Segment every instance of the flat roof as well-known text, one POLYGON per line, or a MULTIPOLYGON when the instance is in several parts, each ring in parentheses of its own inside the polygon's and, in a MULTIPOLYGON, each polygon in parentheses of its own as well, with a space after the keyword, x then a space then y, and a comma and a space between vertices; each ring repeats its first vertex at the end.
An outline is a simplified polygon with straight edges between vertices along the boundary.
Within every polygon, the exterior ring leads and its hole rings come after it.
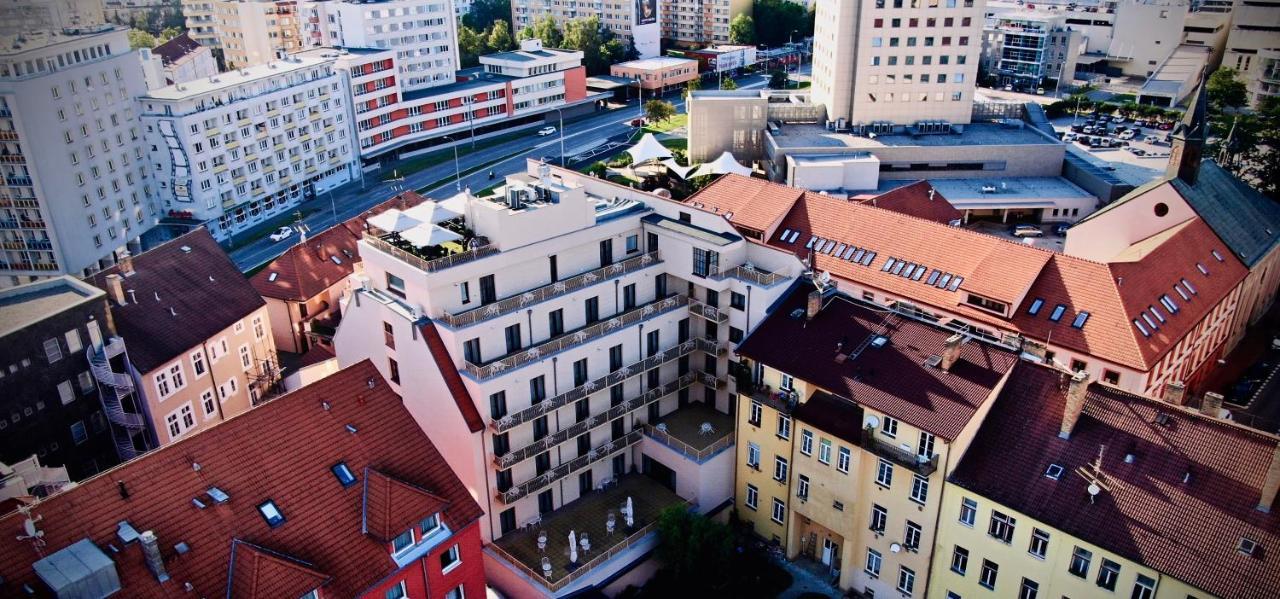
POLYGON ((577 53, 578 51, 545 47, 539 50, 516 50, 483 55, 479 58, 504 61, 525 62, 549 58, 555 58, 571 56, 577 53))
POLYGON ((963 202, 967 200, 997 202, 1001 200, 1054 199, 1085 199, 1094 197, 1083 189, 1061 177, 1029 177, 1007 178, 994 177, 990 178, 950 179, 929 180, 929 183, 951 202, 963 202), (992 185, 998 189, 995 193, 984 192, 982 187, 992 185))
POLYGON ((29 325, 86 302, 105 296, 105 292, 69 276, 61 276, 0 290, 0 337, 4 337, 29 325))
POLYGON ((193 98, 201 95, 235 87, 274 76, 320 66, 336 59, 318 54, 290 54, 290 60, 278 60, 220 73, 213 77, 202 78, 153 90, 142 96, 141 99, 168 100, 173 101, 193 98))
POLYGON ((455 92, 497 84, 501 84, 516 78, 510 76, 487 73, 483 78, 473 79, 420 89, 411 91, 407 91, 402 94, 402 99, 406 101, 447 94, 455 92))
POLYGON ((619 67, 643 70, 654 70, 684 65, 690 63, 697 64, 697 60, 693 59, 664 56, 628 61, 612 65, 619 67))
POLYGON ((942 147, 980 145, 1022 145, 1061 144, 1058 140, 1051 139, 1030 126, 1014 127, 990 123, 974 123, 963 126, 963 133, 923 135, 895 134, 878 135, 872 138, 827 130, 824 125, 816 123, 784 124, 777 133, 767 133, 780 148, 826 148, 875 149, 891 147, 942 147))
POLYGON ((1177 47, 1172 54, 1142 86, 1141 93, 1145 95, 1154 94, 1172 96, 1175 101, 1182 99, 1177 96, 1187 83, 1197 78, 1209 60, 1211 51, 1209 47, 1183 44, 1177 47))

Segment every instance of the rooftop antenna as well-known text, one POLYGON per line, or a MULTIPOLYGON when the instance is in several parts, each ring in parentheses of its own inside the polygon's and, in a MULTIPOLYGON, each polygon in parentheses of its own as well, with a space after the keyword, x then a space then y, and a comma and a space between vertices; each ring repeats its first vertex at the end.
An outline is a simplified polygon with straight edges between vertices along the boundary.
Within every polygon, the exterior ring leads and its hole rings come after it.
POLYGON ((43 552, 42 550, 46 543, 43 538, 45 533, 37 528, 36 524, 42 520, 42 515, 31 516, 31 512, 32 506, 27 505, 23 505, 18 507, 19 512, 25 517, 23 528, 24 534, 17 536, 17 540, 30 540, 39 554, 43 557, 43 552))
POLYGON ((1077 468, 1077 473, 1085 479, 1088 483, 1087 490, 1091 504, 1096 503, 1096 498, 1103 491, 1110 491, 1108 484, 1106 482, 1106 474, 1102 471, 1101 466, 1105 450, 1105 445, 1100 445, 1097 458, 1087 467, 1083 466, 1077 468))

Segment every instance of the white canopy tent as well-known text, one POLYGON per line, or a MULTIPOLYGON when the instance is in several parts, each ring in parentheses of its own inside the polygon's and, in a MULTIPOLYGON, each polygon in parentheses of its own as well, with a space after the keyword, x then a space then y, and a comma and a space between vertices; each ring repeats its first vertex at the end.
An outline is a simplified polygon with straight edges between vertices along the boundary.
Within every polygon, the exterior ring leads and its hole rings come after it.
POLYGON ((633 146, 626 151, 631 155, 634 164, 639 164, 651 161, 672 158, 673 154, 655 138, 652 133, 647 133, 633 146))
POLYGON ((402 214, 426 223, 436 224, 464 216, 463 212, 453 210, 448 207, 444 206, 443 202, 428 201, 422 203, 407 209, 402 214))
POLYGON ((461 240, 463 236, 433 224, 422 224, 402 233, 401 237, 416 247, 428 247, 440 245, 448 242, 461 240))
POLYGON ((684 179, 688 178, 689 173, 697 167, 688 166, 688 167, 679 165, 673 158, 669 158, 661 162, 661 163, 676 174, 680 178, 684 179))
POLYGON ((366 222, 371 226, 389 232, 396 233, 400 233, 418 226, 424 224, 421 220, 415 218, 396 208, 391 208, 370 218, 366 222))
POLYGON ((716 174, 724 174, 733 173, 748 176, 754 171, 749 167, 743 166, 736 160, 730 152, 726 151, 713 161, 700 165, 693 174, 694 177, 716 174))

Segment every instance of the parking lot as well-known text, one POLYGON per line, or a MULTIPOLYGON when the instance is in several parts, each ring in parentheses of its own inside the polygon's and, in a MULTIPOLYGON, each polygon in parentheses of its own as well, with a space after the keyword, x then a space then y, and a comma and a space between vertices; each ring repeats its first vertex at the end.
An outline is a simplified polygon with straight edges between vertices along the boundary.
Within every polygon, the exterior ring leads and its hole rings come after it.
POLYGON ((1014 242, 1061 252, 1066 237, 1055 232, 1055 225, 1046 224, 1042 225, 1030 225, 1039 229, 1042 233, 1040 237, 1018 236, 1013 233, 1013 224, 983 221, 978 221, 965 224, 965 228, 978 232, 1002 238, 1014 242))
POLYGON ((1249 327, 1245 336, 1232 352, 1221 360, 1202 385, 1204 391, 1214 391, 1222 394, 1226 400, 1225 407, 1231 410, 1233 420, 1242 424, 1270 432, 1280 432, 1280 350, 1275 347, 1274 342, 1280 335, 1280 302, 1272 307, 1271 311, 1257 323, 1249 327))
POLYGON ((1170 129, 1162 129, 1149 125, 1137 126, 1131 118, 1117 124, 1113 119, 1106 120, 1106 130, 1083 132, 1090 120, 1082 116, 1074 118, 1067 116, 1052 120, 1052 124, 1059 135, 1081 149, 1108 161, 1123 162, 1154 169, 1168 160, 1170 145, 1165 140, 1170 133, 1170 129), (1088 143, 1103 140, 1110 146, 1088 143), (1134 131, 1130 135, 1123 131, 1134 131))

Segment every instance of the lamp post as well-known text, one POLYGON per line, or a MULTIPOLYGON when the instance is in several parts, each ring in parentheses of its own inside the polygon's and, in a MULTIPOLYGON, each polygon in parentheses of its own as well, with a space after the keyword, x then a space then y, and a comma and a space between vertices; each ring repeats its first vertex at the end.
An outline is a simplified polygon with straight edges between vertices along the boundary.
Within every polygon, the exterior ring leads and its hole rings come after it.
POLYGON ((451 136, 446 135, 441 138, 451 141, 450 142, 453 146, 455 166, 455 187, 457 191, 461 191, 460 170, 457 146, 457 140, 451 136))
POLYGON ((558 114, 558 122, 559 124, 558 129, 560 140, 560 165, 563 169, 565 165, 564 133, 563 116, 562 111, 564 107, 556 107, 555 109, 558 114))

